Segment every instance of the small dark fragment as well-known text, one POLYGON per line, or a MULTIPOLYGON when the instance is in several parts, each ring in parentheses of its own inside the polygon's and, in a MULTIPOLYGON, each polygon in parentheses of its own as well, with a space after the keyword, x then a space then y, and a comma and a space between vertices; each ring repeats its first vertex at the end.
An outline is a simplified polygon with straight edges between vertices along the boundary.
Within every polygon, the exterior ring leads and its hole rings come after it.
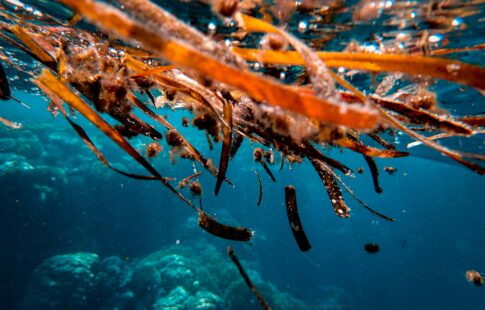
POLYGON ((384 171, 388 173, 389 175, 393 175, 396 171, 397 173, 397 169, 393 167, 387 166, 385 166, 384 169, 384 171))
POLYGON ((199 208, 198 225, 204 230, 213 235, 224 239, 238 241, 248 241, 252 239, 253 235, 253 231, 247 228, 230 226, 222 224, 216 221, 216 219, 210 216, 201 210, 199 208))
POLYGON ((357 173, 362 174, 364 170, 362 167, 360 167, 357 169, 357 173))
POLYGON ((296 198, 296 192, 295 187, 291 185, 287 185, 285 188, 285 197, 287 213, 290 224, 290 227, 293 233, 295 239, 300 250, 304 252, 310 250, 311 246, 304 231, 299 217, 296 198))
POLYGON ((364 247, 365 251, 369 253, 374 254, 378 252, 379 252, 380 249, 378 244, 372 243, 366 243, 364 247))
POLYGON ((188 118, 187 117, 183 117, 182 120, 182 126, 184 127, 188 127, 189 122, 190 122, 188 118))
POLYGON ((195 181, 190 183, 189 188, 191 192, 194 196, 200 196, 202 193, 202 187, 200 183, 201 182, 195 181))
POLYGON ((149 144, 146 149, 146 156, 150 158, 154 158, 155 157, 162 151, 162 147, 159 143, 155 142, 153 142, 149 144))
POLYGON ((177 146, 181 146, 184 142, 184 141, 180 134, 175 130, 169 130, 165 133, 165 137, 168 145, 176 147, 177 146))
POLYGON ((252 282, 242 266, 239 260, 235 254, 230 244, 227 248, 227 252, 231 259, 234 263, 238 269, 241 275, 250 289, 251 289, 264 309, 271 309, 270 307, 265 301, 261 295, 252 282))

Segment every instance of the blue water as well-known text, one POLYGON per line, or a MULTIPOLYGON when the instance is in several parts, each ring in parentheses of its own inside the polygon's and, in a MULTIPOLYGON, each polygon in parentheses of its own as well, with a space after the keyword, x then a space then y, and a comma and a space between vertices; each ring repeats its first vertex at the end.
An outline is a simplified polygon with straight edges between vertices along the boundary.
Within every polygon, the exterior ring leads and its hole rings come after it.
MULTIPOLYGON (((103 166, 82 142, 62 117, 53 118, 46 110, 48 102, 36 93, 25 90, 15 90, 14 95, 32 108, 27 110, 12 101, 0 102, 0 116, 23 123, 23 129, 0 128, 0 309, 193 309, 198 302, 201 309, 259 309, 260 305, 242 281, 226 253, 226 246, 230 243, 264 297, 273 302, 273 309, 438 309, 483 309, 484 287, 477 287, 466 281, 465 272, 471 269, 485 271, 485 204, 485 180, 468 169, 441 158, 431 151, 418 146, 414 156, 397 159, 377 159, 383 193, 375 194, 369 171, 362 157, 349 151, 333 150, 327 154, 353 168, 364 167, 364 173, 344 180, 360 198, 373 208, 397 220, 391 223, 380 219, 361 207, 349 196, 344 196, 352 211, 349 219, 338 218, 334 213, 319 177, 308 162, 285 167, 278 173, 279 161, 271 167, 278 181, 273 183, 261 167, 252 160, 252 151, 258 144, 246 141, 229 166, 227 176, 235 185, 234 189, 224 183, 218 197, 212 195, 216 179, 205 171, 199 178, 203 187, 202 204, 204 210, 226 223, 255 229, 255 237, 248 243, 229 242, 210 235, 197 226, 197 214, 157 182, 136 181, 117 174, 103 166), (295 186, 301 220, 312 247, 306 254, 299 251, 290 229, 284 203, 284 187, 287 183, 295 186), (264 191, 261 207, 256 206, 259 188, 253 169, 258 171, 263 182, 264 191), (364 250, 365 243, 377 243, 381 250, 373 255, 364 250), (398 171, 391 176, 381 169, 385 166, 395 167, 398 171), (162 276, 158 280, 151 277, 158 272, 162 276)), ((444 105, 458 114, 483 111, 484 101, 476 91, 449 92, 445 82, 436 86, 444 105), (475 106, 465 106, 468 100, 475 100, 475 106)), ((79 116, 76 121, 84 127, 112 163, 128 171, 143 172, 111 142, 79 116)), ((170 163, 167 144, 163 142, 164 151, 151 162, 163 175, 181 179, 193 173, 191 161, 178 159, 175 165, 170 163)), ((202 132, 180 126, 180 130, 207 157, 219 161, 220 143, 210 152, 202 132)), ((171 123, 179 124, 185 111, 169 114, 171 123)), ((148 139, 141 138, 130 141, 141 152, 148 139)), ((398 148, 405 149, 408 139, 400 135, 398 148)), ((476 150, 475 142, 464 146, 476 150)))

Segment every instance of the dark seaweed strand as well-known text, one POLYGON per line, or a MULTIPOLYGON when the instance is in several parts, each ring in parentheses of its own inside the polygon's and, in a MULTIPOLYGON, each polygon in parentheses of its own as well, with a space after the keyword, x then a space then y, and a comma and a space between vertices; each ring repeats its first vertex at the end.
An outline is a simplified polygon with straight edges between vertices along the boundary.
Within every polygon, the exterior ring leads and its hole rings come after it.
POLYGON ((288 218, 292 232, 300 250, 304 252, 310 250, 311 246, 303 229, 298 212, 296 197, 296 192, 295 187, 291 185, 287 185, 285 188, 285 196, 286 206, 288 218))
POLYGON ((81 138, 86 144, 89 148, 98 158, 105 166, 114 171, 123 175, 134 179, 143 180, 158 180, 159 178, 152 176, 148 176, 129 173, 118 169, 112 166, 107 160, 100 150, 96 147, 83 128, 77 124, 67 117, 66 118, 67 120, 72 127, 81 138))
POLYGON ((204 130, 205 136, 210 150, 213 150, 213 144, 210 138, 209 134, 207 130, 204 130))
POLYGON ((310 160, 320 177, 322 181, 330 199, 332 205, 337 216, 347 218, 350 216, 350 210, 343 199, 341 191, 334 177, 330 172, 326 170, 322 163, 318 160, 311 158, 310 160))
POLYGON ((378 169, 376 164, 373 158, 369 156, 365 155, 363 155, 364 158, 371 172, 372 177, 374 186, 376 193, 382 193, 382 189, 379 184, 379 178, 378 180, 379 174, 378 169))
POLYGON ((248 286, 252 291, 259 301, 264 309, 271 309, 269 305, 268 305, 254 285, 245 271, 235 253, 230 245, 228 245, 227 250, 227 252, 231 259, 234 263, 238 269, 238 270, 248 286))
POLYGON ((203 229, 209 233, 213 235, 224 239, 238 241, 249 241, 253 236, 253 231, 247 228, 230 226, 222 224, 216 221, 216 219, 210 216, 203 211, 199 209, 198 212, 198 225, 203 229))
POLYGON ((224 138, 222 147, 216 184, 215 189, 215 195, 217 196, 225 176, 228 166, 230 156, 230 152, 232 143, 232 128, 233 124, 232 109, 232 104, 228 101, 224 101, 224 119, 226 123, 227 123, 229 127, 224 126, 223 129, 224 138))
POLYGON ((261 159, 260 162, 264 169, 272 180, 274 182, 276 182, 276 180, 274 176, 269 168, 263 159, 261 159))
POLYGON ((238 150, 242 144, 244 137, 242 134, 236 133, 235 132, 232 145, 230 151, 230 158, 232 159, 236 154, 238 150))
POLYGON ((387 149, 394 150, 397 148, 392 144, 381 137, 378 134, 374 133, 368 133, 367 135, 379 144, 387 149))
POLYGON ((2 64, 0 62, 0 99, 5 100, 9 99, 11 95, 10 87, 9 86, 7 77, 2 64))
POLYGON ((259 186, 259 195, 257 205, 259 207, 262 201, 263 191, 263 187, 260 176, 259 175, 257 171, 255 170, 253 170, 257 177, 259 186))

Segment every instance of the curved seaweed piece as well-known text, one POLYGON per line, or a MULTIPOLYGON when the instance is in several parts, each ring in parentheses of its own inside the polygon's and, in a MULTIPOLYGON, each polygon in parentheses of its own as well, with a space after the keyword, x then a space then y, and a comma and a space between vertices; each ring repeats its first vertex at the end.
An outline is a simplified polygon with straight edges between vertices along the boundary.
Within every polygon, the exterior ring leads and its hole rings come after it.
POLYGON ((287 185, 285 188, 285 198, 287 214, 291 229, 294 237, 300 250, 304 252, 310 250, 311 246, 305 233, 299 216, 298 211, 296 196, 296 192, 295 187, 291 185, 287 185))

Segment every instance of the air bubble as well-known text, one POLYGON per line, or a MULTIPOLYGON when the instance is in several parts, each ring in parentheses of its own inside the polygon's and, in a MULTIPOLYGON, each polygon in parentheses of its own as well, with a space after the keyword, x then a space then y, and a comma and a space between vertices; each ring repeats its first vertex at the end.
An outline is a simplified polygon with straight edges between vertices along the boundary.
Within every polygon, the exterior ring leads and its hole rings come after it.
POLYGON ((305 32, 308 28, 308 22, 306 21, 300 21, 298 24, 298 31, 301 33, 305 32))

